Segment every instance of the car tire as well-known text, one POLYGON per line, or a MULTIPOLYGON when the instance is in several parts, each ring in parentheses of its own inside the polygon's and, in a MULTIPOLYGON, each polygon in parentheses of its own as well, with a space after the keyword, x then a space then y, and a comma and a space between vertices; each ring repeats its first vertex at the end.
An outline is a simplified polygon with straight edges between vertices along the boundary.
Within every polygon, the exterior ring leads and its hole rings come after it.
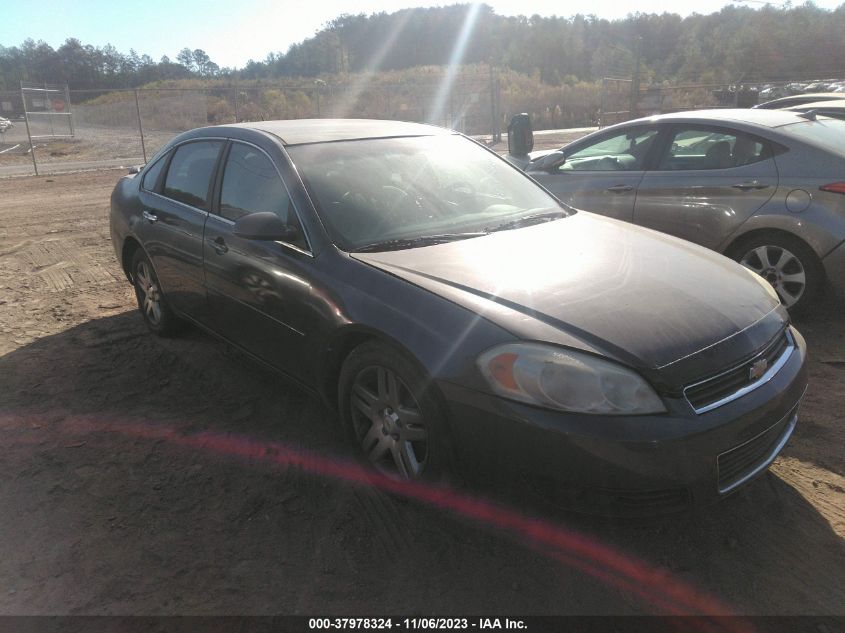
POLYGON ((772 285, 780 298, 783 305, 792 313, 800 313, 812 306, 823 284, 824 274, 820 260, 810 247, 797 238, 777 233, 769 233, 755 236, 734 246, 728 254, 733 259, 764 278, 772 285))
POLYGON ((143 250, 139 249, 135 253, 132 260, 132 277, 138 306, 142 316, 149 329, 160 336, 171 336, 179 332, 184 323, 176 317, 169 305, 161 289, 152 264, 143 250))
POLYGON ((398 480, 438 481, 444 477, 447 460, 447 441, 443 414, 430 380, 407 356, 393 347, 379 342, 366 342, 353 350, 343 364, 339 378, 339 408, 342 422, 361 459, 387 477, 398 480))

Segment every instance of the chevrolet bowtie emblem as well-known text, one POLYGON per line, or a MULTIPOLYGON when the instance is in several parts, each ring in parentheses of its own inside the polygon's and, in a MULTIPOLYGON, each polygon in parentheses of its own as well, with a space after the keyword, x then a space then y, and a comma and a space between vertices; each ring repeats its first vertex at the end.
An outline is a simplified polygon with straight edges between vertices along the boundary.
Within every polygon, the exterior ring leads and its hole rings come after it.
POLYGON ((766 372, 768 368, 768 361, 765 359, 760 359, 752 364, 749 369, 749 379, 753 381, 758 379, 762 377, 766 372))

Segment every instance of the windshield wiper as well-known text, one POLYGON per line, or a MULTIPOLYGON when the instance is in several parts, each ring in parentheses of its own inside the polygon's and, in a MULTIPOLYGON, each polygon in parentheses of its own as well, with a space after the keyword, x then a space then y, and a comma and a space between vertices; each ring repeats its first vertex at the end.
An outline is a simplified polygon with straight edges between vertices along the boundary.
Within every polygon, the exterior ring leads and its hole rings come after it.
POLYGON ((371 252, 408 249, 438 244, 486 235, 486 232, 466 232, 462 233, 451 233, 421 236, 414 238, 402 238, 386 240, 369 244, 354 250, 354 252, 371 252))
POLYGON ((562 210, 552 210, 525 216, 490 227, 485 228, 485 232, 493 232, 518 228, 555 220, 564 217, 568 217, 570 214, 562 210))

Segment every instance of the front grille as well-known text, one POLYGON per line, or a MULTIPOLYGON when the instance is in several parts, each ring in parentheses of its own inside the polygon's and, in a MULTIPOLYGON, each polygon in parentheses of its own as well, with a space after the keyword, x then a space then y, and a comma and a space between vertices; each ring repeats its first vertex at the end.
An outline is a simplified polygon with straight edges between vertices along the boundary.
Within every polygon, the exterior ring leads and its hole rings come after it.
POLYGON ((789 438, 797 421, 797 407, 777 423, 757 436, 743 444, 721 454, 717 457, 718 479, 718 485, 720 493, 725 493, 730 491, 758 472, 766 468, 789 438))
POLYGON ((785 330, 781 335, 775 338, 766 349, 747 361, 729 370, 689 386, 685 388, 684 393, 689 403, 697 413, 702 413, 718 406, 753 389, 758 383, 763 384, 781 358, 785 359, 793 347, 792 338, 785 330), (766 372, 764 376, 752 376, 752 367, 764 360, 766 364, 766 372))

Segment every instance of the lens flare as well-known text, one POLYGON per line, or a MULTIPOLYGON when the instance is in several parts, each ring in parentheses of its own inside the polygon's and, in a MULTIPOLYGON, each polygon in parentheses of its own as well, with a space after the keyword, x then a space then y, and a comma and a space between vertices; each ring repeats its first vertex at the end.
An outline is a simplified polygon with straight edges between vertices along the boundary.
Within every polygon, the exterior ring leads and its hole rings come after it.
POLYGON ((473 3, 469 7, 460 32, 452 50, 446 74, 440 84, 432 103, 428 119, 429 123, 441 124, 444 114, 445 106, 468 45, 472 37, 476 22, 481 10, 484 5, 480 3, 473 3))

